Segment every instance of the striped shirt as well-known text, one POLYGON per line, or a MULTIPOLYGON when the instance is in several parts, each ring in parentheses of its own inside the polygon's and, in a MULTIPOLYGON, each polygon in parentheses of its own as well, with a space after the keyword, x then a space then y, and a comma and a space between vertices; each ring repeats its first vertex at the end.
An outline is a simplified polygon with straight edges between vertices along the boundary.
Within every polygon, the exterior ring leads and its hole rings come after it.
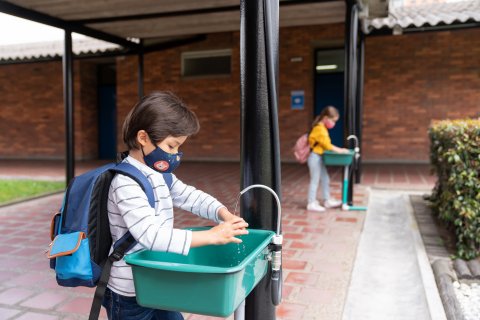
MULTIPOLYGON (((184 183, 172 174, 172 183, 170 191, 162 175, 140 162, 129 156, 123 161, 131 164, 140 170, 147 178, 153 187, 155 199, 155 208, 151 207, 145 194, 138 183, 125 175, 116 175, 112 181, 109 191, 108 212, 111 233, 113 242, 120 238, 129 230, 132 235, 139 243, 127 253, 132 253, 144 248, 149 250, 170 252, 187 255, 189 251, 192 239, 192 232, 173 228, 174 221, 173 206, 189 211, 199 216, 219 223, 218 210, 224 206, 213 197, 184 183)), ((131 267, 126 264, 124 259, 114 263, 111 270, 108 286, 112 291, 125 296, 135 296, 135 292, 131 267)))

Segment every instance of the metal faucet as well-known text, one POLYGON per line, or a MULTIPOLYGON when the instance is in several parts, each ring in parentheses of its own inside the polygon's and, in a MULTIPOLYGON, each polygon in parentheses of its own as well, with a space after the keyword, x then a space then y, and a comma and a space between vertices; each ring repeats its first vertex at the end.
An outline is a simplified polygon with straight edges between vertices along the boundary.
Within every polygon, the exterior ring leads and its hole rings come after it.
MULTIPOLYGON (((282 274, 281 269, 282 257, 281 253, 283 240, 283 235, 280 234, 281 220, 282 215, 280 199, 274 190, 267 186, 260 184, 255 184, 247 187, 240 191, 235 207, 235 212, 241 195, 254 188, 260 188, 268 190, 275 198, 277 206, 277 225, 276 232, 271 241, 269 248, 271 252, 269 259, 271 261, 272 269, 271 279, 272 283, 271 287, 272 291, 272 301, 275 306, 280 304, 282 292, 282 274)), ((244 314, 244 305, 241 305, 235 313, 235 320, 243 320, 244 314)))
MULTIPOLYGON (((262 188, 267 190, 271 192, 275 199, 277 204, 277 208, 278 212, 277 217, 277 223, 276 236, 281 236, 280 233, 281 212, 281 204, 278 196, 275 192, 274 190, 267 186, 260 184, 255 184, 247 187, 241 191, 240 192, 239 197, 251 189, 256 188, 262 188)), ((238 204, 238 200, 237 198, 237 202, 238 204)))
POLYGON ((351 139, 354 139, 355 145, 354 149, 355 155, 355 160, 358 160, 360 156, 360 149, 358 145, 359 145, 358 137, 354 135, 350 135, 347 137, 347 141, 351 139))

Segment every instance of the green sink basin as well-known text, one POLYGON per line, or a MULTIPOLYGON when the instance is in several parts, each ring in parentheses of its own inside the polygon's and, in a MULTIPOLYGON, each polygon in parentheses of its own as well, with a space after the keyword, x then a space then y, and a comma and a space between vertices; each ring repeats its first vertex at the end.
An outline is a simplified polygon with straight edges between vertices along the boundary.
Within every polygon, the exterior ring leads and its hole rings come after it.
POLYGON ((240 244, 230 244, 219 246, 210 246, 191 248, 187 256, 171 253, 144 250, 125 256, 125 261, 132 266, 134 280, 138 303, 143 306, 152 308, 202 314, 220 317, 226 317, 233 313, 238 306, 266 274, 268 265, 266 258, 268 251, 268 246, 274 234, 272 231, 250 229, 248 235, 238 236, 244 241, 240 244))
POLYGON ((330 166, 342 166, 351 165, 354 155, 354 151, 349 149, 349 153, 338 153, 331 151, 325 151, 322 156, 325 165, 330 166))

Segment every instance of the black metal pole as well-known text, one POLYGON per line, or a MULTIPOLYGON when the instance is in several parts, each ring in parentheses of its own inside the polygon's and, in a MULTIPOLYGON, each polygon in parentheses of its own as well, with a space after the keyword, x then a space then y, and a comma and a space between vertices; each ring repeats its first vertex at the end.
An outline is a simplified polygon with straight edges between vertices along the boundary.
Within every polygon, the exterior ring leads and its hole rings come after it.
MULTIPOLYGON (((353 49, 352 46, 352 12, 354 4, 353 0, 346 0, 345 29, 345 57, 344 80, 344 147, 350 147, 350 143, 346 139, 351 133, 351 112, 350 112, 352 103, 351 99, 352 99, 351 91, 352 87, 351 76, 353 66, 351 57, 353 49)), ((350 189, 350 185, 349 183, 347 194, 347 203, 351 205, 351 192, 354 191, 350 189)), ((342 181, 345 181, 345 171, 342 170, 342 181)), ((349 170, 348 175, 350 175, 351 170, 349 170)))
POLYGON ((63 86, 64 96, 65 118, 66 148, 66 181, 67 185, 73 179, 75 170, 74 129, 74 125, 73 86, 73 64, 72 41, 71 30, 65 30, 63 64, 63 86))
POLYGON ((140 47, 138 55, 138 93, 140 100, 144 95, 144 53, 143 40, 140 40, 140 47))
MULTIPOLYGON (((357 63, 358 61, 357 56, 358 22, 358 5, 354 4, 351 9, 350 17, 350 36, 349 75, 349 103, 348 107, 349 111, 349 122, 348 135, 356 134, 356 116, 357 118, 356 109, 357 87, 357 63)), ((355 181, 353 166, 350 166, 349 171, 349 180, 347 200, 348 205, 353 205, 353 199, 354 179, 355 181)), ((353 148, 354 142, 350 140, 349 148, 353 148)))
MULTIPOLYGON (((280 161, 277 112, 278 66, 278 1, 264 0, 240 0, 241 24, 241 42, 240 46, 241 82, 241 189, 254 184, 261 184, 271 187, 280 197, 280 161)), ((253 189, 242 196, 241 207, 241 214, 252 228, 276 230, 277 224, 277 210, 274 197, 267 191, 263 189, 253 189)), ((271 285, 271 268, 269 268, 267 274, 246 299, 245 316, 246 320, 268 320, 275 319, 275 307, 272 302, 271 285)))
MULTIPOLYGON (((363 105, 364 83, 364 75, 365 53, 365 34, 360 30, 359 38, 358 51, 358 62, 357 89, 357 121, 356 126, 359 145, 360 150, 362 150, 362 133, 363 123, 362 125, 363 117, 363 105)), ((355 176, 355 183, 361 183, 362 171, 362 158, 360 157, 357 162, 355 176)))
POLYGON ((344 37, 345 47, 345 55, 344 78, 344 120, 343 118, 344 126, 344 146, 348 146, 347 145, 346 139, 349 134, 349 121, 350 89, 350 77, 351 61, 350 57, 351 53, 351 16, 351 12, 353 4, 353 0, 345 0, 346 5, 345 22, 345 33, 344 37))
MULTIPOLYGON (((348 135, 356 134, 356 111, 357 89, 357 61, 358 63, 357 54, 358 30, 358 4, 353 4, 351 11, 351 22, 350 26, 351 30, 350 35, 350 53, 349 60, 350 58, 349 81, 349 110, 349 122, 348 135)), ((352 148, 354 144, 352 140, 348 147, 352 148)))

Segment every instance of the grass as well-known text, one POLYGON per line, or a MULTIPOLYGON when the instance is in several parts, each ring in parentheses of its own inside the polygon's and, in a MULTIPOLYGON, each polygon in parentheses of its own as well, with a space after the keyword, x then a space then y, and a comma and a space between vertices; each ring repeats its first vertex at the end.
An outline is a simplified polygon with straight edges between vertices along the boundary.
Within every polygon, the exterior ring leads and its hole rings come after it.
POLYGON ((2 204, 34 197, 54 192, 61 191, 65 189, 65 182, 61 181, 49 181, 27 180, 0 180, 0 204, 2 204))

